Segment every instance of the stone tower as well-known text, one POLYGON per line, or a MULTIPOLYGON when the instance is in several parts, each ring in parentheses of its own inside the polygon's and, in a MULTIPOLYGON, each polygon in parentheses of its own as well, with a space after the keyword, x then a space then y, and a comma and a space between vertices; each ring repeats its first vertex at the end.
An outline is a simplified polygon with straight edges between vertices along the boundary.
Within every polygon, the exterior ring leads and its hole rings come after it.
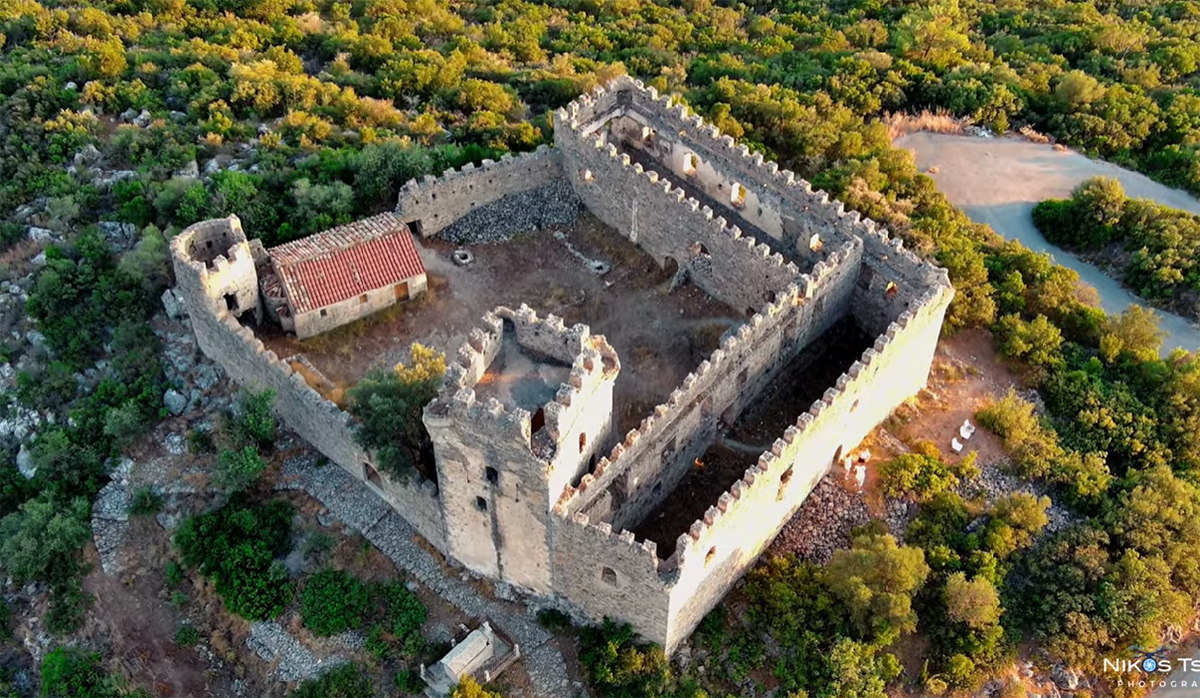
POLYGON ((447 528, 447 553, 472 571, 543 595, 552 592, 550 513, 563 490, 594 468, 597 458, 613 445, 613 386, 620 367, 617 354, 602 336, 593 336, 584 324, 568 328, 555 316, 540 318, 524 304, 518 311, 501 307, 483 317, 483 327, 475 329, 448 365, 443 390, 424 412, 424 422, 434 442, 443 512, 447 528))
MULTIPOLYGON (((209 304, 213 317, 225 313, 238 319, 250 311, 257 322, 261 322, 262 314, 256 265, 266 259, 266 254, 259 240, 248 241, 237 216, 230 216, 226 218, 209 220, 190 226, 173 239, 171 244, 178 289, 189 305, 189 311, 194 303, 203 302, 209 304)), ((198 327, 196 333, 200 348, 209 356, 218 355, 207 332, 198 327)))

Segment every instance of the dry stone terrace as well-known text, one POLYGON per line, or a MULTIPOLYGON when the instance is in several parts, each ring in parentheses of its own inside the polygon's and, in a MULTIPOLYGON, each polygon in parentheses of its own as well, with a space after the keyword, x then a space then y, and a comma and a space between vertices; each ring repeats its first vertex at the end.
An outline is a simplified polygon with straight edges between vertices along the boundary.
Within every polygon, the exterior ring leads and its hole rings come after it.
POLYGON ((277 389, 280 415, 332 461, 365 482, 438 551, 480 576, 509 585, 540 605, 557 607, 583 621, 613 616, 672 653, 770 543, 836 461, 925 384, 945 311, 954 294, 945 271, 921 260, 882 230, 634 80, 621 78, 554 113, 554 147, 408 183, 400 193, 395 215, 424 239, 417 247, 429 276, 426 297, 345 331, 302 342, 263 327, 243 327, 219 300, 232 289, 244 317, 253 304, 255 246, 232 220, 198 223, 173 241, 176 273, 201 349, 241 382, 277 389), (423 414, 436 456, 436 481, 389 479, 354 441, 355 419, 312 387, 314 366, 320 385, 349 385, 370 368, 402 360, 414 340, 447 351, 446 385, 423 414), (586 210, 568 225, 561 208, 531 228, 531 217, 516 201, 538 201, 569 190, 569 200, 586 210), (436 240, 442 230, 458 241, 476 240, 473 263, 458 267, 451 258, 457 246, 436 240), (680 509, 679 518, 652 535, 674 546, 638 538, 665 508, 680 509), (708 479, 694 475, 707 458, 713 472, 708 479), (765 411, 752 409, 759 394, 767 396, 765 411), (228 253, 208 255, 209 241, 228 253))

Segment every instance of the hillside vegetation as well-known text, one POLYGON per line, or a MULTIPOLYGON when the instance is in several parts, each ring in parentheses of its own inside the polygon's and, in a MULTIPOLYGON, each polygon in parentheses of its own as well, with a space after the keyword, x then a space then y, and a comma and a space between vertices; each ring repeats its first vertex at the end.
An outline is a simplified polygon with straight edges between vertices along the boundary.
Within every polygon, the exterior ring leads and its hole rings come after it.
MULTIPOLYGON (((40 414, 37 440, 27 448, 38 475, 29 481, 9 467, 0 474, 0 566, 18 581, 45 581, 54 592, 47 627, 68 638, 87 608, 79 581, 91 499, 107 479, 107 465, 162 416, 165 381, 148 321, 170 276, 165 243, 181 226, 236 212, 249 234, 275 245, 392 206, 398 187, 410 178, 548 142, 550 112, 615 74, 630 73, 692 107, 724 130, 903 236, 910 247, 948 267, 957 290, 945 330, 984 326, 1044 396, 1045 413, 1011 395, 980 416, 1011 448, 1017 468, 1073 508, 1078 524, 1044 537, 1046 501, 1004 500, 986 509, 932 483, 913 495, 924 503, 904 546, 878 529, 864 531, 825 570, 787 559, 761 564, 745 588, 746 614, 714 613, 698 636, 721 662, 705 681, 717 696, 756 669, 797 696, 878 697, 895 682, 936 692, 973 689, 1006 666, 1023 640, 1038 643, 1056 660, 1089 672, 1134 644, 1154 647, 1171 626, 1187 627, 1200 595, 1200 362, 1182 351, 1160 360, 1153 318, 1135 311, 1114 319, 1079 299, 1076 274, 997 236, 950 206, 907 154, 891 147, 885 114, 940 109, 999 131, 1028 125, 1071 145, 1200 193, 1200 3, 1187 1, 888 0, 748 2, 613 0, 362 0, 355 2, 296 0, 8 0, 0 9, 0 274, 15 284, 2 311, 0 358, 17 369, 7 385, 9 415, 40 414), (900 675, 893 642, 917 630, 928 638, 921 675, 900 675), (790 650, 768 656, 767 637, 790 650)), ((618 626, 587 633, 581 652, 595 686, 607 695, 708 695, 692 675, 680 676, 618 626)), ((944 466, 933 456, 906 464, 914 482, 937 483, 944 466)), ((1167 229, 1147 225, 1136 234, 1165 237, 1167 229)), ((11 460, 20 448, 15 436, 3 445, 11 460)))

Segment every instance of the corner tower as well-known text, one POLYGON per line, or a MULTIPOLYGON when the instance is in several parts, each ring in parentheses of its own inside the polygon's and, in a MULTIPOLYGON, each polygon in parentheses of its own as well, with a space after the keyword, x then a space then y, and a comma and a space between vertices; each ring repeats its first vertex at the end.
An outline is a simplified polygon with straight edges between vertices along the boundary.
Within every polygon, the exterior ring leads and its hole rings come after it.
POLYGON ((250 312, 258 323, 263 319, 259 291, 257 265, 266 261, 267 256, 259 240, 248 241, 237 216, 224 218, 202 221, 186 228, 171 241, 171 250, 177 286, 187 304, 200 348, 209 356, 217 355, 207 328, 197 326, 197 317, 218 317, 224 313, 239 318, 250 312), (210 307, 211 313, 194 313, 193 303, 205 303, 210 307))
POLYGON ((474 330, 447 367, 444 386, 438 397, 425 408, 424 421, 434 443, 449 555, 473 571, 540 594, 551 593, 551 511, 563 490, 594 468, 597 458, 613 445, 613 385, 621 367, 616 352, 602 336, 592 336, 585 324, 567 328, 557 316, 540 317, 524 304, 517 310, 501 307, 483 316, 483 326, 474 330))

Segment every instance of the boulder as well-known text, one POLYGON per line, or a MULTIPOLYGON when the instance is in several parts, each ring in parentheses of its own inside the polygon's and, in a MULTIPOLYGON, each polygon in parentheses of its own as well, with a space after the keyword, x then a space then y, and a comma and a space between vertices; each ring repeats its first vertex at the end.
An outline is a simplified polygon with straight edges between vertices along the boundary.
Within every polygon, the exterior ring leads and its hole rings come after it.
POLYGON ((181 299, 173 289, 166 289, 162 295, 161 300, 165 311, 171 319, 179 320, 186 315, 186 309, 181 299))
POLYGON ((206 163, 203 169, 203 173, 207 176, 215 174, 221 170, 221 166, 217 159, 214 158, 206 163))
POLYGON ((1051 677, 1054 682, 1060 689, 1073 691, 1078 689, 1080 685, 1080 676, 1074 671, 1061 664, 1056 663, 1051 670, 1051 677))
POLYGON ((128 248, 132 244, 136 237, 137 230, 136 226, 131 223, 127 223, 112 221, 102 221, 97 223, 97 227, 110 244, 120 249, 128 248))
POLYGON ((16 458, 16 464, 19 471, 22 475, 28 479, 32 479, 35 475, 37 471, 37 467, 33 462, 32 453, 26 444, 22 444, 19 452, 16 458))
POLYGON ((152 121, 152 116, 148 110, 144 109, 133 119, 133 123, 140 128, 147 128, 152 121))
POLYGON ((33 226, 28 227, 27 236, 29 240, 36 242, 48 242, 53 240, 56 236, 55 232, 49 229, 33 226))
POLYGON ((174 177, 184 179, 198 179, 200 175, 200 171, 199 166, 196 160, 192 159, 182 167, 174 173, 174 177))
POLYGON ((173 415, 178 415, 182 414, 188 405, 188 401, 187 397, 173 389, 166 391, 163 398, 164 404, 173 415))

